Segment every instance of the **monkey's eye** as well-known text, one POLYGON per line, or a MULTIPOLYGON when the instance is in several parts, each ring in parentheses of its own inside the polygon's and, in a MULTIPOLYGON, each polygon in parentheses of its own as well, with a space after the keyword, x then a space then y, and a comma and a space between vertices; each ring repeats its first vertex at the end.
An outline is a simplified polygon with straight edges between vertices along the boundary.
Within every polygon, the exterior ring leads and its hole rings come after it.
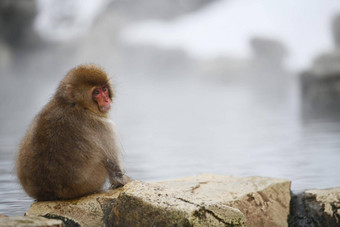
POLYGON ((93 94, 94 96, 99 95, 100 91, 99 93, 99 89, 95 89, 93 92, 93 94))
POLYGON ((106 87, 108 86, 105 86, 102 88, 103 92, 106 92, 108 88, 106 87))

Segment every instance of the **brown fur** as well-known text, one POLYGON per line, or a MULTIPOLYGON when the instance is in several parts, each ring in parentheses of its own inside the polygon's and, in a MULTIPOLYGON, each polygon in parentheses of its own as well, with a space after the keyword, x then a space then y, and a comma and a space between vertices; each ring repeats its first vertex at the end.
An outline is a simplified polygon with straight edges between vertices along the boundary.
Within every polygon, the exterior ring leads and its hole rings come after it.
POLYGON ((109 85, 109 95, 112 101, 113 95, 112 86, 105 72, 100 68, 94 65, 81 65, 71 70, 61 82, 54 96, 35 118, 20 146, 16 165, 18 177, 25 191, 32 197, 38 200, 47 200, 70 199, 100 191, 108 176, 113 187, 123 186, 129 179, 123 172, 112 121, 108 120, 108 113, 101 113, 92 97, 92 91, 96 86, 109 85))

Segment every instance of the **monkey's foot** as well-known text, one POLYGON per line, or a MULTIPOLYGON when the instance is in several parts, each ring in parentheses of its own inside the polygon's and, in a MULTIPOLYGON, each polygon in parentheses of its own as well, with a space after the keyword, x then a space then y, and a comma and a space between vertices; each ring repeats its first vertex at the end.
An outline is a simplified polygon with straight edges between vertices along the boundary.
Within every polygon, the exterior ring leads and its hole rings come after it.
POLYGON ((111 184, 110 189, 116 189, 124 186, 124 184, 111 184))
POLYGON ((116 178, 112 180, 111 181, 111 187, 109 188, 114 189, 115 189, 123 186, 129 182, 133 181, 132 180, 131 178, 126 175, 122 175, 122 177, 120 178, 116 178))

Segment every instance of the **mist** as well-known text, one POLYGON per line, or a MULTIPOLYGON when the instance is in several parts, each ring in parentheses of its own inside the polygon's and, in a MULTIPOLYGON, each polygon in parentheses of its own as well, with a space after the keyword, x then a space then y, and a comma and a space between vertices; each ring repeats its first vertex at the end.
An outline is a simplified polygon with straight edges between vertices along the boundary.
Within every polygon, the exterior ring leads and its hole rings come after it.
MULTIPOLYGON (((17 1, 0 2, 0 19, 3 25, 0 35, 0 96, 0 158, 0 212, 9 215, 22 215, 33 201, 23 192, 16 178, 14 169, 15 157, 20 140, 34 117, 53 95, 60 81, 70 69, 79 64, 94 63, 103 67, 111 77, 116 91, 111 117, 116 124, 123 154, 126 172, 135 180, 152 181, 209 173, 244 176, 264 176, 292 179, 292 191, 299 191, 311 188, 322 188, 339 186, 340 137, 340 122, 327 114, 315 117, 305 113, 302 92, 301 72, 314 71, 319 56, 338 50, 331 23, 340 11, 340 2, 334 0, 292 1, 273 2, 265 0, 249 1, 241 0, 216 0, 212 1, 194 0, 181 1, 153 0, 145 2, 131 0, 43 1, 17 1)), ((314 108, 308 108, 308 113, 314 112, 314 108)), ((334 116, 337 111, 331 110, 334 116)))

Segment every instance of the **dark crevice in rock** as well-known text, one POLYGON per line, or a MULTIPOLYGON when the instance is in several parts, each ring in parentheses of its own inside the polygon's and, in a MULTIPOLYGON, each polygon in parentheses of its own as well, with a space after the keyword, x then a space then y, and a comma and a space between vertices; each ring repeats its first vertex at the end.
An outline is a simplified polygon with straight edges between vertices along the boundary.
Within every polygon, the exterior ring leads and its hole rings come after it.
POLYGON ((176 199, 180 200, 186 203, 188 203, 194 205, 198 207, 200 207, 200 205, 194 203, 185 199, 177 197, 176 199))
POLYGON ((304 193, 300 193, 302 194, 292 195, 290 206, 290 213, 288 221, 289 227, 325 227, 323 226, 333 227, 340 226, 339 221, 340 218, 337 212, 338 207, 332 205, 333 216, 329 215, 325 212, 325 204, 322 204, 316 200, 316 196, 312 194, 304 193))
POLYGON ((290 214, 288 220, 289 227, 297 227, 308 226, 313 227, 317 226, 314 220, 308 216, 308 215, 304 206, 303 197, 302 199, 303 195, 301 194, 295 195, 293 194, 291 198, 290 207, 290 214))
POLYGON ((175 198, 185 202, 196 206, 200 209, 194 212, 194 216, 195 216, 201 219, 205 219, 206 217, 206 213, 207 213, 214 217, 215 219, 224 224, 227 226, 234 226, 231 224, 226 222, 215 214, 213 211, 207 209, 203 206, 201 206, 190 201, 186 200, 182 198, 175 198))
POLYGON ((215 214, 215 213, 210 210, 209 210, 204 207, 200 207, 200 211, 206 213, 207 213, 214 217, 215 219, 224 224, 227 226, 232 226, 231 224, 226 222, 215 214))
POLYGON ((332 206, 333 216, 336 222, 336 223, 340 223, 340 216, 338 212, 338 211, 340 208, 340 203, 332 203, 331 206, 332 206))
POLYGON ((207 184, 209 182, 199 182, 196 186, 192 187, 191 192, 192 193, 194 193, 196 189, 201 188, 199 187, 203 184, 207 184))
POLYGON ((104 199, 98 198, 96 199, 100 206, 103 212, 103 222, 106 226, 110 226, 110 215, 112 211, 112 209, 116 200, 117 199, 104 199))
POLYGON ((200 186, 200 184, 195 185, 197 186, 192 187, 191 192, 192 193, 194 193, 196 189, 198 189, 200 186))
POLYGON ((52 214, 47 214, 42 217, 44 217, 50 219, 55 219, 63 221, 63 222, 65 226, 66 227, 80 227, 81 225, 73 220, 70 219, 63 216, 56 215, 52 214))

